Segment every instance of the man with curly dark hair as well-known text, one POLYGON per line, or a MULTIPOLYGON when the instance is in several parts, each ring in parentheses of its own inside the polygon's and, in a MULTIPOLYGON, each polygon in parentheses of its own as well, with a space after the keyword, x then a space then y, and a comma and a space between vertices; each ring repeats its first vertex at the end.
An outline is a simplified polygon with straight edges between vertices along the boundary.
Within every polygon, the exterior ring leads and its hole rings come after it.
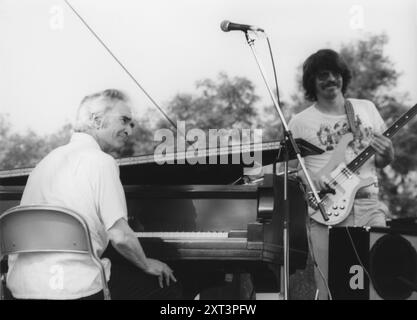
MULTIPOLYGON (((294 116, 289 123, 289 127, 295 138, 302 138, 326 151, 323 154, 305 157, 305 163, 314 184, 318 190, 330 190, 324 178, 316 174, 326 166, 336 150, 339 142, 345 134, 352 132, 354 138, 343 151, 346 164, 352 160, 366 147, 370 145, 375 149, 376 155, 368 160, 356 173, 362 178, 370 178, 371 184, 358 190, 353 204, 353 208, 348 217, 336 226, 385 226, 385 219, 388 209, 379 199, 378 195, 379 189, 376 168, 382 168, 389 164, 394 158, 394 150, 391 140, 381 134, 385 129, 384 122, 375 106, 371 101, 359 99, 346 98, 347 89, 352 78, 351 71, 342 57, 336 52, 330 49, 322 49, 308 57, 303 66, 303 76, 302 80, 306 98, 314 103, 311 106, 294 116)), ((318 265, 315 269, 315 277, 320 299, 327 299, 328 293, 326 284, 328 272, 328 227, 324 224, 311 220, 311 237, 314 256, 318 265)), ((300 169, 299 174, 300 179, 307 185, 304 174, 300 169)))

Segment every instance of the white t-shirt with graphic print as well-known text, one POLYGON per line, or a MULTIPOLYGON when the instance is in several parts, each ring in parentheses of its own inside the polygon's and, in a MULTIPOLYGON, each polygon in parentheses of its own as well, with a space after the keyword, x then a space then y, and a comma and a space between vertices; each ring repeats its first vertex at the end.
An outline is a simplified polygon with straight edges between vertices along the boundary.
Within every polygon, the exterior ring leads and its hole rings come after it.
MULTIPOLYGON (((289 128, 292 133, 294 138, 301 138, 324 150, 324 154, 308 156, 304 158, 307 169, 313 172, 317 172, 325 166, 331 158, 336 147, 342 136, 350 131, 347 115, 331 115, 320 112, 314 103, 312 106, 293 116, 289 124, 289 128)), ((367 100, 353 99, 347 99, 352 103, 355 115, 355 121, 359 132, 358 137, 348 144, 345 154, 345 163, 347 164, 369 145, 374 133, 382 133, 386 128, 384 121, 373 103, 367 100)), ((356 172, 361 178, 374 177, 375 184, 364 188, 360 191, 372 194, 377 194, 379 190, 375 162, 375 157, 373 156, 356 172)))

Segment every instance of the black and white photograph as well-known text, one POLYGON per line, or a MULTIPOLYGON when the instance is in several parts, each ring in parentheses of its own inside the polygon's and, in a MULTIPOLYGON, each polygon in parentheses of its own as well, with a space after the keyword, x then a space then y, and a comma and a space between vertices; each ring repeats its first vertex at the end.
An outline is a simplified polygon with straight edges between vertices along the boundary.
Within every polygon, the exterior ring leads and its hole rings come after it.
POLYGON ((208 315, 257 316, 263 301, 275 301, 274 308, 285 300, 417 300, 417 0, 174 0, 0 0, 0 300, 135 300, 159 300, 153 315, 193 317, 208 315))

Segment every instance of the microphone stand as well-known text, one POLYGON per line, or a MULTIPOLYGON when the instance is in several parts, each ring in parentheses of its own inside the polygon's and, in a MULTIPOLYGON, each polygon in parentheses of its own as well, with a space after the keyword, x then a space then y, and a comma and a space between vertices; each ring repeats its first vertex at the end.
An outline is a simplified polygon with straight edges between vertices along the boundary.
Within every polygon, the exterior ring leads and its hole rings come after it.
POLYGON ((255 40, 249 37, 248 31, 245 31, 245 36, 253 54, 274 105, 279 116, 284 129, 284 138, 281 142, 281 147, 276 158, 273 163, 273 177, 274 199, 274 213, 275 215, 278 201, 277 188, 278 181, 276 171, 276 165, 282 153, 284 154, 284 191, 283 198, 284 204, 283 240, 284 262, 283 267, 280 267, 279 271, 281 276, 280 292, 284 294, 284 300, 289 300, 289 225, 290 221, 288 193, 288 164, 290 151, 294 151, 304 173, 307 179, 308 184, 312 191, 317 204, 324 220, 329 221, 316 189, 307 170, 299 148, 294 139, 279 105, 275 98, 266 78, 264 70, 256 54, 254 47, 255 40))

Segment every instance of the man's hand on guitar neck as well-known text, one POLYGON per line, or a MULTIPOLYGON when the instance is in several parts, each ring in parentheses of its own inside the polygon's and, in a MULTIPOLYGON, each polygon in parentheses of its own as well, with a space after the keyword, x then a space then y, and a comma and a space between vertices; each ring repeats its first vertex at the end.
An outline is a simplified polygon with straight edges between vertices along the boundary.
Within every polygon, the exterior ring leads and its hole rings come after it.
POLYGON ((379 168, 383 168, 392 162, 394 158, 394 150, 392 142, 390 139, 381 134, 375 133, 374 135, 374 139, 371 141, 370 146, 376 151, 375 160, 375 165, 379 168))

